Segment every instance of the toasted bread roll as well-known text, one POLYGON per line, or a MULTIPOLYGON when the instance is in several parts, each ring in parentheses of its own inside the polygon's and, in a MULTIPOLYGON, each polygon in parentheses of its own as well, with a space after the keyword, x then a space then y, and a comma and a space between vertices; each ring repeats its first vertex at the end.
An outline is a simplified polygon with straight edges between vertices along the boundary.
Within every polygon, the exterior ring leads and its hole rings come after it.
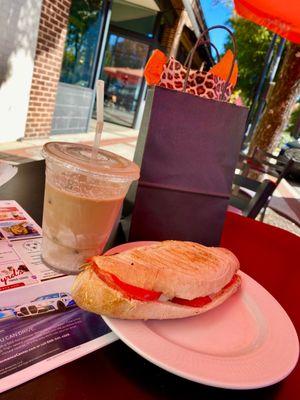
POLYGON ((72 296, 79 307, 95 313, 125 319, 171 319, 188 317, 200 314, 218 306, 231 296, 240 287, 241 281, 239 275, 234 284, 216 294, 211 302, 201 307, 192 307, 173 303, 169 301, 142 301, 126 298, 121 292, 110 287, 103 282, 95 273, 91 268, 86 268, 75 280, 72 290, 72 296))
POLYGON ((111 256, 99 256, 93 257, 93 261, 103 270, 107 271, 114 274, 120 279, 128 283, 145 289, 163 292, 168 298, 178 297, 186 299, 193 299, 200 296, 216 293, 230 281, 232 277, 239 268, 239 262, 233 253, 226 249, 222 248, 207 247, 197 243, 180 241, 165 241, 147 246, 139 247, 111 256))

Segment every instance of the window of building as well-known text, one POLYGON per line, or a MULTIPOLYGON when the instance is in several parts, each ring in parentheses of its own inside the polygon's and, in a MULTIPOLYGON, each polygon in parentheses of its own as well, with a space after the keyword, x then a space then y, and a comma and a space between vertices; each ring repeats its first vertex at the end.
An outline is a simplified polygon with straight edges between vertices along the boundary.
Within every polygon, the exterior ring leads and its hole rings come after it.
POLYGON ((137 33, 144 35, 150 38, 154 37, 154 32, 157 15, 159 9, 155 7, 155 2, 132 1, 118 0, 114 0, 112 6, 111 24, 114 26, 137 33), (140 4, 148 4, 152 3, 152 9, 144 7, 140 4))
POLYGON ((103 11, 103 0, 73 0, 70 12, 68 28, 61 74, 60 81, 67 83, 79 85, 85 87, 90 87, 94 65, 103 11))

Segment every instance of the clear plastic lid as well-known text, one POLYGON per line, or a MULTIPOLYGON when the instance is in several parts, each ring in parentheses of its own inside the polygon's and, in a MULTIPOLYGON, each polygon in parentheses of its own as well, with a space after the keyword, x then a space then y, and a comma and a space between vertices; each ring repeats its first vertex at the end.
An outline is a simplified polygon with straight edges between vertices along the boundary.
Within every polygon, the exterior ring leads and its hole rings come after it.
POLYGON ((74 170, 74 171, 82 172, 86 174, 101 175, 109 176, 126 180, 138 180, 140 169, 135 163, 123 157, 108 151, 102 149, 98 149, 96 159, 91 160, 92 148, 93 147, 79 143, 57 142, 49 142, 43 146, 43 154, 47 160, 49 158, 74 170))

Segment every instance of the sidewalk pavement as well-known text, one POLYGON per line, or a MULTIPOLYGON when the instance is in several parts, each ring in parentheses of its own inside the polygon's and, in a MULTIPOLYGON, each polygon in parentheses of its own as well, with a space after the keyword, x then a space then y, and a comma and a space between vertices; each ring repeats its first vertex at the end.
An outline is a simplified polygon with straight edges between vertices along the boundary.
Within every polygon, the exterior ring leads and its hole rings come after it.
MULTIPOLYGON (((91 123, 91 128, 88 133, 68 134, 61 134, 53 135, 48 138, 42 139, 35 139, 2 143, 0 143, 0 160, 8 162, 12 164, 19 164, 35 160, 39 160, 43 158, 41 154, 42 146, 49 141, 57 141, 78 142, 91 145, 93 143, 95 123, 91 123)), ((131 160, 133 159, 136 142, 137 141, 138 131, 133 129, 122 126, 109 123, 105 123, 100 146, 106 150, 114 152, 123 156, 131 160)))

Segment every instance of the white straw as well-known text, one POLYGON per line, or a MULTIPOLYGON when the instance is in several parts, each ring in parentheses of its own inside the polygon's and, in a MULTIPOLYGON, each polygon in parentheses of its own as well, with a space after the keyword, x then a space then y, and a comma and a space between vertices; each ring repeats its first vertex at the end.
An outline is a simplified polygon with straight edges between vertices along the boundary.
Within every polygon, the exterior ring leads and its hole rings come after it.
POLYGON ((103 129, 103 120, 104 94, 104 81, 102 80, 97 80, 96 88, 97 108, 97 121, 92 152, 91 158, 96 159, 97 152, 100 145, 100 142, 103 129))

